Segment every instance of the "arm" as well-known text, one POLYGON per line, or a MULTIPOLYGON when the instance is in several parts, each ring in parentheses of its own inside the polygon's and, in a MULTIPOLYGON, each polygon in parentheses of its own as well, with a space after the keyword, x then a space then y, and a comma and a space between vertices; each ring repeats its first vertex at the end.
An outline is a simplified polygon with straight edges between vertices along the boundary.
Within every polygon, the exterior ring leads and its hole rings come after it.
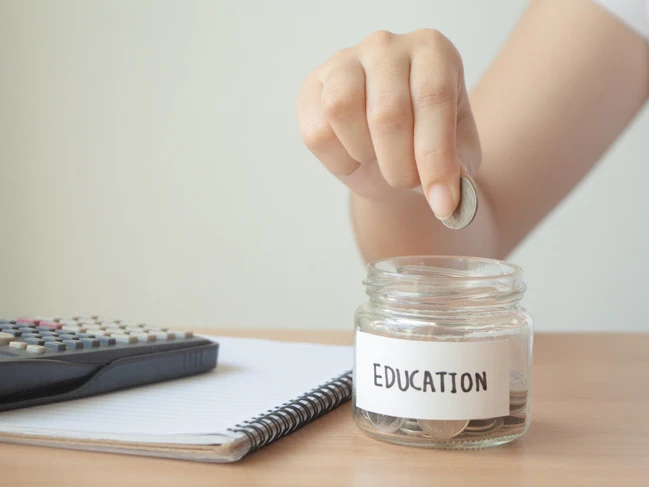
MULTIPOLYGON (((435 218, 425 197, 414 191, 395 192, 390 198, 378 200, 352 194, 352 215, 359 245, 365 259, 370 260, 393 255, 424 254, 477 255, 504 258, 579 181, 602 155, 643 105, 649 95, 649 47, 647 42, 589 0, 560 1, 538 0, 532 2, 502 51, 472 93, 471 102, 482 145, 482 165, 474 176, 480 192, 480 209, 474 222, 466 230, 456 231, 448 230, 435 218)), ((615 196, 604 195, 614 204, 615 196)))

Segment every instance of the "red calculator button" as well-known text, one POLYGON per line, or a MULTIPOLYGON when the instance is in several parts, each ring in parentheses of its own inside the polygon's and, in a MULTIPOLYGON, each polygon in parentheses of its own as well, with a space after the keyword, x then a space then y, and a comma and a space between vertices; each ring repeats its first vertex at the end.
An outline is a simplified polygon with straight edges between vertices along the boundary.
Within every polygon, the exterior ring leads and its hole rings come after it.
POLYGON ((55 330, 61 329, 63 325, 62 324, 51 321, 41 321, 38 326, 51 329, 57 329, 55 330))

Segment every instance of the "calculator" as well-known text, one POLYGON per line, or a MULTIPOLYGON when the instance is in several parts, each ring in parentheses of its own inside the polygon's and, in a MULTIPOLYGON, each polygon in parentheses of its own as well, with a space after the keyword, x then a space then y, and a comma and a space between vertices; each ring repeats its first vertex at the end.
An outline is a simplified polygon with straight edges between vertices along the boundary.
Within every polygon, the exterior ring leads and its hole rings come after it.
POLYGON ((190 331, 183 331, 149 325, 145 323, 132 324, 120 319, 104 318, 98 315, 79 315, 68 317, 21 317, 14 319, 0 319, 0 411, 80 398, 125 388, 202 373, 213 369, 217 365, 218 343, 196 336, 190 331))

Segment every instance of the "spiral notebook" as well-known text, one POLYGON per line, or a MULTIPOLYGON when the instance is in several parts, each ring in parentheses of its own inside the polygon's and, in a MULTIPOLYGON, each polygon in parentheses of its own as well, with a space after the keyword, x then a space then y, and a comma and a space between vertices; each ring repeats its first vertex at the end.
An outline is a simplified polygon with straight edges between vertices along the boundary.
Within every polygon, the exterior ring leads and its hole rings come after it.
POLYGON ((218 368, 209 373, 78 400, 0 413, 0 441, 25 444, 213 462, 232 462, 293 432, 309 422, 334 409, 351 397, 352 385, 352 347, 281 342, 266 340, 220 337, 207 337, 221 343, 218 368))

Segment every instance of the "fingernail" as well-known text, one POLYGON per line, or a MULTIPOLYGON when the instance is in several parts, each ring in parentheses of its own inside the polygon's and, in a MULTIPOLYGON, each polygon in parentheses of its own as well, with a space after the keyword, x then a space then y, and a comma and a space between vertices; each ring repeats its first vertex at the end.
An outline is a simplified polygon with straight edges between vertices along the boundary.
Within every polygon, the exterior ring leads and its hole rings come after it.
POLYGON ((428 194, 428 201, 436 217, 441 220, 449 217, 454 212, 452 193, 446 184, 438 183, 433 185, 428 194))

